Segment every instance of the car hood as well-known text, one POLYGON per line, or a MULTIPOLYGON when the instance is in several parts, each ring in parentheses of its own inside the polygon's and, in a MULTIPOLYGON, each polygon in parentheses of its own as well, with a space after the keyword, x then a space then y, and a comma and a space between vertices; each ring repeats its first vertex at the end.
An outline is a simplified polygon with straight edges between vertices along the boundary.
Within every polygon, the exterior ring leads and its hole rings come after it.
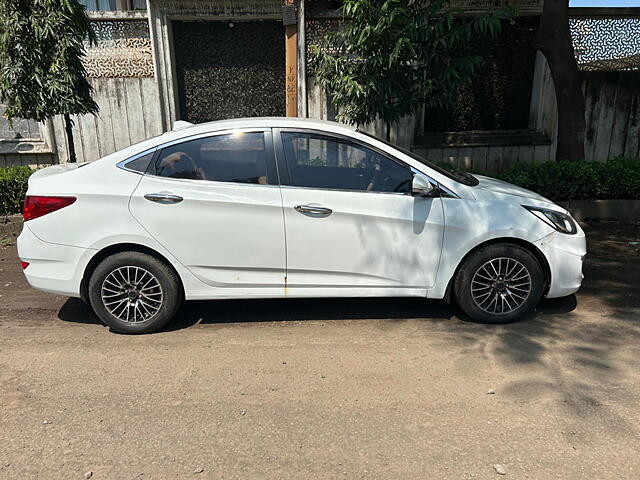
POLYGON ((552 202, 546 198, 536 193, 521 187, 493 178, 474 174, 474 177, 478 179, 479 183, 475 188, 479 188, 494 193, 512 195, 520 197, 534 199, 543 202, 552 204, 552 202))

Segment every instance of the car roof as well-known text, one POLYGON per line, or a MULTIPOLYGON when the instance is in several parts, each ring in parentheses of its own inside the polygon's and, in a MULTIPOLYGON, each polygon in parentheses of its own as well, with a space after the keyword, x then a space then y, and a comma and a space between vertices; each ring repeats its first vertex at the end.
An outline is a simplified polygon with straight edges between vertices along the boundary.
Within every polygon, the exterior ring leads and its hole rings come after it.
POLYGON ((330 132, 339 133, 351 133, 356 131, 356 127, 331 121, 305 118, 289 117, 252 117, 248 118, 242 118, 221 120, 192 125, 185 122, 180 122, 174 125, 174 130, 165 133, 162 137, 180 138, 197 134, 210 132, 240 128, 304 128, 317 129, 330 132))
POLYGON ((124 148, 104 157, 110 161, 118 162, 143 152, 151 148, 155 148, 166 143, 177 141, 191 137, 219 131, 227 131, 236 129, 289 128, 317 129, 322 131, 350 136, 357 135, 357 127, 324 120, 290 117, 252 117, 248 118, 229 119, 196 124, 180 121, 174 123, 174 129, 124 148))
POLYGON ((318 130, 323 132, 341 134, 361 141, 376 147, 382 151, 394 155, 418 171, 423 171, 425 167, 429 169, 429 176, 441 183, 448 188, 452 188, 453 181, 424 163, 403 152, 395 147, 374 137, 359 131, 357 127, 336 122, 315 119, 291 117, 251 117, 214 121, 195 125, 182 121, 176 122, 173 130, 130 146, 99 159, 98 163, 105 160, 114 164, 132 159, 163 145, 214 132, 229 131, 240 129, 284 128, 318 130))

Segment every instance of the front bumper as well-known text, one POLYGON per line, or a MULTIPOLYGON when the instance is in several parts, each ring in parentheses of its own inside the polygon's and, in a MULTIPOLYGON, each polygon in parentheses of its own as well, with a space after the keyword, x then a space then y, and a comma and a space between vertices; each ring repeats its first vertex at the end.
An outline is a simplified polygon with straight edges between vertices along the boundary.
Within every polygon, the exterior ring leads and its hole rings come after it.
POLYGON ((582 271, 584 259, 587 252, 586 245, 586 238, 584 233, 578 226, 578 231, 574 236, 555 232, 534 243, 545 256, 548 262, 550 271, 550 282, 548 291, 546 295, 547 298, 557 298, 570 295, 578 291, 581 286, 584 276, 582 271))
POLYGON ((18 255, 22 261, 29 262, 29 266, 23 271, 28 282, 33 288, 47 292, 74 297, 80 297, 80 286, 84 270, 94 250, 45 242, 39 239, 30 229, 26 222, 17 241, 18 255))

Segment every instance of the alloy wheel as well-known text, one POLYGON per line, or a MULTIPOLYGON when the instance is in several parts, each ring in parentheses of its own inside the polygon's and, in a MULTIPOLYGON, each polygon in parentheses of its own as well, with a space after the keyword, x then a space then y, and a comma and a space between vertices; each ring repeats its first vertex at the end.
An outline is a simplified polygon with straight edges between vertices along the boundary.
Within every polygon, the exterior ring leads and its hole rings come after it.
POLYGON ((522 263, 512 258, 500 257, 491 260, 482 265, 474 274, 471 283, 471 296, 477 307, 490 314, 507 314, 516 310, 525 303, 531 292, 532 286, 530 273, 522 263))
POLYGON ((159 312, 163 302, 163 292, 159 280, 146 269, 136 266, 122 266, 109 273, 103 281, 101 289, 101 298, 104 305, 110 314, 121 321, 133 323, 143 322, 151 319, 159 312))

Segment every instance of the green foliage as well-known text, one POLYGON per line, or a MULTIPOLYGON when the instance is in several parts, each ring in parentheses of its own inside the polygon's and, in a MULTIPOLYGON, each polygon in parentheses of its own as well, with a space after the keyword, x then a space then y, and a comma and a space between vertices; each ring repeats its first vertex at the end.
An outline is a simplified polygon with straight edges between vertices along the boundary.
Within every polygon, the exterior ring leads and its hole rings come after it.
MULTIPOLYGON (((548 162, 515 166, 503 172, 485 174, 523 187, 536 192, 554 201, 588 199, 640 199, 640 159, 615 158, 605 162, 548 162)), ((27 188, 28 177, 34 172, 28 166, 0 168, 0 215, 6 215, 20 213, 27 188)), ((451 171, 461 171, 458 167, 444 162, 441 166, 451 171)), ((313 158, 312 163, 320 160, 313 158)))
POLYGON ((81 60, 85 52, 84 41, 87 37, 91 43, 95 38, 83 6, 76 0, 0 0, 0 98, 7 106, 5 116, 10 119, 16 117, 43 121, 56 115, 97 113, 98 107, 91 97, 92 89, 85 77, 86 73, 81 60))
POLYGON ((22 212, 23 201, 27 190, 29 176, 34 172, 29 167, 23 166, 18 167, 0 168, 0 215, 8 215, 22 212))
MULTIPOLYGON (((615 158, 605 162, 549 162, 527 165, 517 165, 506 171, 497 173, 487 173, 485 174, 523 187, 536 192, 553 201, 588 199, 640 199, 640 159, 615 158)), ((444 167, 450 170, 456 170, 456 168, 447 163, 444 167)))
POLYGON ((512 17, 514 10, 507 8, 476 17, 455 17, 448 0, 432 0, 428 2, 416 2, 412 0, 345 0, 343 7, 345 25, 340 31, 328 34, 321 45, 312 46, 312 67, 317 81, 327 91, 338 111, 338 119, 353 124, 364 124, 379 118, 390 124, 413 112, 422 105, 445 108, 459 88, 470 80, 482 60, 479 56, 460 56, 461 49, 474 32, 493 35, 499 32, 502 20, 512 17))

